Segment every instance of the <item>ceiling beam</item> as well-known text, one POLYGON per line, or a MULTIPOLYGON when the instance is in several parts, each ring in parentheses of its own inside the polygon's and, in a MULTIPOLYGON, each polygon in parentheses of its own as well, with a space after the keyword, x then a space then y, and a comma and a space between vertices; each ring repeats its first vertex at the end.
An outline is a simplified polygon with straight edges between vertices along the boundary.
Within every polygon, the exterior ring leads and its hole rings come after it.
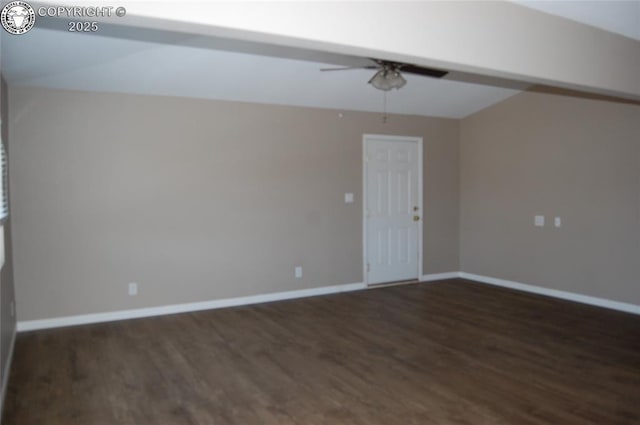
MULTIPOLYGON (((202 35, 207 35, 343 54, 378 58, 564 88, 640 100, 640 42, 626 37, 504 1, 428 1, 424 2, 382 1, 271 2, 224 1, 206 3, 185 1, 173 2, 126 2, 127 14, 124 18, 104 18, 111 24, 170 30, 202 35)), ((88 1, 66 2, 86 6, 88 1)))

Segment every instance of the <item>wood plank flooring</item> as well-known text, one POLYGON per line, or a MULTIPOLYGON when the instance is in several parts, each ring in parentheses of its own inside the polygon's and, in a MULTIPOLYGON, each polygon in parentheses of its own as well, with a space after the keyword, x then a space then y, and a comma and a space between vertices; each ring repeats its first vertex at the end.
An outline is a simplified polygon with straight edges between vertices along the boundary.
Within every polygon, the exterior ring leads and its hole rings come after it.
POLYGON ((541 425, 628 425, 640 423, 640 317, 454 279, 436 283, 409 285, 236 308, 26 333, 18 336, 3 421, 7 425, 71 425, 158 424, 301 425, 330 424, 363 425, 461 425, 541 425))

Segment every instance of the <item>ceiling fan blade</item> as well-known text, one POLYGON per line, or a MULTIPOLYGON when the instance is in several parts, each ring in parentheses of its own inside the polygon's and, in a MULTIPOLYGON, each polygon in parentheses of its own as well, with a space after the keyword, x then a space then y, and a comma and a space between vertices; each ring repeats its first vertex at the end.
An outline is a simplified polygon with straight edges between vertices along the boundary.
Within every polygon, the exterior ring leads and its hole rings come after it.
POLYGON ((400 71, 404 73, 409 73, 424 76, 432 77, 437 78, 441 78, 448 74, 448 71, 439 70, 437 69, 424 67, 408 64, 404 64, 400 66, 400 71))
POLYGON ((372 64, 372 66, 352 67, 348 67, 328 68, 324 68, 319 70, 323 72, 328 71, 341 71, 345 70, 362 69, 376 69, 380 68, 377 66, 373 66, 372 64))

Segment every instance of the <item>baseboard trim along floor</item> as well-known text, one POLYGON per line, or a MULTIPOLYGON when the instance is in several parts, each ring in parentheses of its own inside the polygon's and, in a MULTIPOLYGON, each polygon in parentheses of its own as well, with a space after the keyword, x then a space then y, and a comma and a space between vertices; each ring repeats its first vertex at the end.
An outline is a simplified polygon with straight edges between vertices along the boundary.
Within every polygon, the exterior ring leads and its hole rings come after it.
POLYGON ((596 297, 565 291, 527 284, 469 273, 460 272, 458 277, 473 281, 517 290, 577 302, 634 314, 640 314, 640 306, 632 304, 596 297))
MULTIPOLYGON (((37 320, 19 321, 17 327, 18 332, 113 321, 215 309, 292 299, 368 289, 364 283, 355 283, 273 293, 173 305, 100 313, 37 320)), ((640 315, 640 306, 632 304, 527 284, 464 272, 448 272, 444 273, 421 275, 420 282, 430 282, 448 279, 461 278, 473 281, 502 287, 591 305, 640 315)))
POLYGON ((106 322, 138 318, 215 309, 277 301, 323 295, 367 289, 365 283, 346 284, 264 294, 207 301, 128 310, 71 316, 47 319, 19 321, 17 330, 20 332, 87 324, 106 322))
POLYGON ((432 274, 422 275, 420 279, 421 282, 426 282, 442 280, 448 279, 459 278, 460 276, 460 272, 454 271, 456 272, 451 272, 432 274))

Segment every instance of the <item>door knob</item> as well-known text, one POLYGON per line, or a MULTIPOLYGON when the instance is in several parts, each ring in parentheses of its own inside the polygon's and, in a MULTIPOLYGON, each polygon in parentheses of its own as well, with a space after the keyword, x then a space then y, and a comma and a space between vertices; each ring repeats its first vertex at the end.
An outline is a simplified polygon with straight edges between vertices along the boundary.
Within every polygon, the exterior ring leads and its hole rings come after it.
POLYGON ((414 216, 413 217, 413 221, 419 221, 420 219, 420 217, 416 215, 414 216))

